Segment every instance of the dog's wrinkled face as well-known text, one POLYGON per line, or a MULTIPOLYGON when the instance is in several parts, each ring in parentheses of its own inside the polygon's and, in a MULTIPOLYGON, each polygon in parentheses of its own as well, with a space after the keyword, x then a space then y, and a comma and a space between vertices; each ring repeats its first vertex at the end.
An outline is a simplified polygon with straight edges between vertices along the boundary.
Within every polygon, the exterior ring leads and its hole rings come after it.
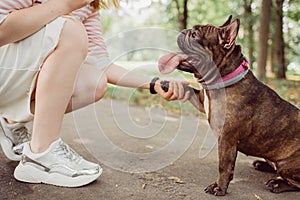
POLYGON ((185 63, 179 65, 177 69, 193 73, 198 80, 206 81, 212 80, 216 78, 220 75, 220 65, 223 61, 225 56, 234 48, 235 44, 235 40, 238 32, 239 24, 238 18, 231 23, 231 15, 228 20, 220 27, 216 27, 212 25, 195 25, 192 29, 184 30, 178 35, 177 42, 179 47, 183 52, 189 56, 187 60, 189 64, 185 63))

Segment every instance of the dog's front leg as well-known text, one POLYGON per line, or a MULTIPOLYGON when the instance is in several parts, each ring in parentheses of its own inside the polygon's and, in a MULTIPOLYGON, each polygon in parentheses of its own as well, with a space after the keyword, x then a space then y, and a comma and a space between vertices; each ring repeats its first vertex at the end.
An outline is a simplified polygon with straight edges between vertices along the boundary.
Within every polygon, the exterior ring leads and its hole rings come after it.
MULTIPOLYGON (((198 90, 188 86, 185 86, 185 92, 189 91, 190 93, 189 102, 196 108, 201 112, 205 113, 204 104, 204 90, 198 90)), ((169 90, 169 81, 161 81, 160 83, 163 90, 166 92, 169 90)))
POLYGON ((214 183, 208 186, 205 190, 206 193, 209 193, 218 196, 224 196, 226 193, 229 183, 233 178, 233 176, 235 164, 237 153, 237 149, 236 145, 231 143, 227 140, 221 137, 220 135, 218 143, 219 164, 219 176, 218 180, 214 183))
POLYGON ((203 88, 202 90, 197 90, 190 87, 186 87, 185 89, 190 91, 190 95, 189 102, 196 108, 200 111, 200 112, 205 113, 204 104, 204 92, 203 88))

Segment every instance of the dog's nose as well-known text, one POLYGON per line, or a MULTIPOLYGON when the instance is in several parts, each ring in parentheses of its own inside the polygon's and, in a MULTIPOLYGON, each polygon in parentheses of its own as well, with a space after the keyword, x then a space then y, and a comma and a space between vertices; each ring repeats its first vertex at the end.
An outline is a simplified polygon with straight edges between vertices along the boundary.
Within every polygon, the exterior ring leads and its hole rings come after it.
POLYGON ((177 39, 184 38, 185 38, 188 33, 188 31, 189 30, 185 29, 183 30, 178 34, 177 39))
POLYGON ((188 31, 189 30, 185 29, 181 31, 181 34, 186 35, 188 31))

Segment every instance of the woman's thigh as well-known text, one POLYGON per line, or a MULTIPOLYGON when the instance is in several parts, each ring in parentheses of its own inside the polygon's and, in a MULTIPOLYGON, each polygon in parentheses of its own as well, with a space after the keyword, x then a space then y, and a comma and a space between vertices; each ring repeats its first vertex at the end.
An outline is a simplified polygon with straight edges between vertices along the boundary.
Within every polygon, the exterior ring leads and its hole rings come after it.
POLYGON ((64 28, 67 21, 74 20, 62 17, 59 17, 34 34, 18 42, 10 44, 0 47, 0 115, 9 119, 16 121, 28 121, 32 119, 31 106, 30 106, 32 98, 39 72, 45 61, 48 57, 56 48, 59 45, 61 33, 64 28))
POLYGON ((86 60, 82 65, 78 73, 76 84, 74 90, 71 101, 68 109, 67 112, 73 111, 93 103, 100 100, 105 94, 107 87, 107 79, 104 68, 99 67, 95 64, 86 60))

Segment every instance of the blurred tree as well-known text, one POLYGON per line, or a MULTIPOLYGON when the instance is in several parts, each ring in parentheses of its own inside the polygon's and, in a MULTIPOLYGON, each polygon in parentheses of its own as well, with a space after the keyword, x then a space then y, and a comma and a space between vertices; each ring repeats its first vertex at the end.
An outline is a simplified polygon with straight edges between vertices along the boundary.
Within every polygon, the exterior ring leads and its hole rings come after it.
MULTIPOLYGON (((152 0, 151 6, 139 8, 124 4, 120 10, 116 11, 109 11, 101 10, 101 17, 105 38, 117 37, 122 36, 122 33, 130 30, 148 27, 157 27, 176 32, 185 28, 190 28, 196 24, 213 24, 217 26, 223 24, 229 15, 233 15, 234 18, 240 18, 241 22, 237 43, 242 45, 244 54, 246 55, 253 66, 254 70, 265 77, 266 69, 266 63, 270 64, 271 58, 266 54, 260 52, 268 51, 271 46, 273 50, 280 48, 275 47, 275 31, 278 34, 281 30, 284 41, 283 45, 284 49, 283 53, 284 57, 283 65, 287 71, 286 75, 295 74, 300 74, 300 58, 299 54, 300 50, 300 14, 299 10, 300 4, 300 0, 283 0, 282 19, 281 29, 275 22, 275 17, 279 15, 274 13, 271 20, 269 15, 270 9, 275 13, 275 9, 271 9, 271 1, 273 1, 275 6, 277 0, 242 0, 238 1, 226 0, 212 0, 208 1, 202 0, 152 0), (266 34, 266 28, 269 32, 269 26, 272 32, 266 34), (267 2, 269 5, 262 7, 267 2), (264 36, 264 42, 261 41, 264 36), (264 21, 261 25, 262 20, 264 21)), ((138 52, 134 52, 134 57, 129 60, 152 59, 155 57, 148 52, 140 56, 138 52)), ((131 44, 126 44, 124 48, 132 45, 131 43, 139 43, 145 40, 146 36, 141 34, 131 36, 135 38, 133 41, 126 41, 131 44)), ((176 36, 172 36, 164 38, 176 47, 176 36)), ((156 41, 158 37, 152 35, 156 41)), ((275 73, 280 72, 276 68, 275 73)), ((269 66, 277 67, 273 64, 269 66)), ((276 62, 274 58, 272 62, 276 62)))
POLYGON ((258 52, 258 67, 257 71, 259 80, 260 79, 262 79, 266 78, 266 68, 268 53, 268 39, 270 23, 270 16, 271 12, 272 0, 262 0, 260 15, 260 24, 259 33, 258 52))
POLYGON ((295 73, 299 75, 300 73, 300 19, 300 11, 299 13, 300 1, 298 0, 286 0, 284 6, 284 38, 286 42, 285 44, 287 69, 289 70, 289 73, 295 73))
POLYGON ((248 58, 250 62, 250 68, 253 69, 254 55, 254 36, 253 25, 254 23, 252 13, 252 8, 253 0, 244 0, 244 10, 245 28, 246 32, 245 34, 248 40, 248 58))
MULTIPOLYGON (((276 30, 276 23, 275 25, 276 17, 276 9, 271 9, 270 24, 270 28, 269 33, 270 37, 269 44, 269 53, 268 51, 269 59, 269 65, 267 71, 269 70, 271 73, 275 74, 275 70, 274 59, 275 55, 274 38, 276 30)), ((276 0, 272 0, 273 5, 277 4, 276 3, 276 0)))
POLYGON ((177 17, 178 27, 179 31, 180 31, 187 28, 188 18, 188 4, 189 0, 173 0, 174 4, 175 3, 177 11, 177 17))
POLYGON ((283 32, 283 6, 284 0, 275 0, 274 9, 275 7, 275 29, 273 38, 274 44, 274 54, 273 59, 274 57, 273 64, 274 70, 277 78, 284 79, 286 78, 286 74, 285 76, 286 70, 284 45, 283 32))

